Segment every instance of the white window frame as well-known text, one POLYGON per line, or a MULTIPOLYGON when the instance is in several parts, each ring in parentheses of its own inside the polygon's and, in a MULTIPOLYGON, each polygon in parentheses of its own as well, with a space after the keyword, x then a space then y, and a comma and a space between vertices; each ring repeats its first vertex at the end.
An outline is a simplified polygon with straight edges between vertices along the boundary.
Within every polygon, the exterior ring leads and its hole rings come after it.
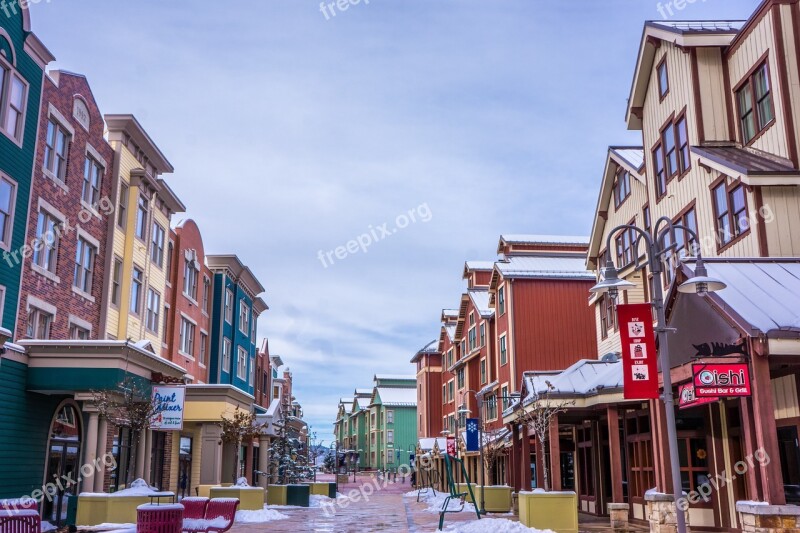
POLYGON ((225 322, 232 325, 233 323, 233 306, 235 297, 233 291, 229 288, 225 288, 224 301, 224 318, 225 322))
POLYGON ((144 274, 144 270, 134 265, 131 274, 131 295, 129 309, 131 313, 137 316, 141 316, 142 312, 142 302, 145 284, 144 274), (136 271, 142 274, 138 282, 138 289, 135 300, 133 295, 134 293, 133 289, 137 284, 135 276, 136 271))
POLYGON ((146 296, 145 325, 146 329, 152 333, 158 335, 160 325, 161 299, 161 295, 151 287, 148 287, 146 296))
POLYGON ((231 340, 224 336, 222 346, 222 370, 229 374, 233 373, 232 372, 231 363, 231 358, 232 344, 231 340))
POLYGON ((70 149, 75 133, 74 129, 66 118, 50 102, 48 112, 48 121, 45 130, 45 145, 43 151, 43 174, 54 181, 61 186, 66 185, 66 174, 69 163, 69 159, 70 149), (63 158, 63 166, 59 166, 59 159, 62 155, 56 150, 56 143, 60 131, 65 136, 65 144, 63 158), (53 147, 49 143, 49 132, 51 123, 54 127, 53 147), (48 162, 48 154, 51 156, 48 162))
POLYGON ((192 320, 182 313, 181 314, 181 319, 179 343, 179 353, 188 358, 194 360, 195 337, 196 335, 197 324, 192 320))
POLYGON ((16 200, 18 187, 18 183, 5 173, 0 172, 0 181, 3 181, 9 184, 11 188, 9 195, 9 213, 6 214, 7 218, 7 222, 4 233, 0 234, 0 249, 10 251, 14 227, 16 200))
POLYGON ((209 335, 207 331, 200 329, 200 348, 198 354, 198 363, 201 367, 205 368, 207 366, 208 354, 208 345, 209 335))
POLYGON ((239 314, 239 331, 249 336, 251 335, 250 326, 250 308, 243 299, 239 301, 240 305, 239 314))
POLYGON ((9 60, 3 56, 0 56, 0 67, 4 72, 3 83, 0 87, 0 117, 0 131, 16 145, 21 148, 23 145, 30 85, 26 79, 20 74, 9 60), (7 131, 6 126, 8 113, 11 106, 10 97, 11 86, 14 79, 19 80, 23 85, 22 104, 23 107, 20 113, 20 119, 16 125, 18 130, 13 133, 7 131))
POLYGON ((158 221, 153 221, 153 225, 151 243, 151 260, 159 269, 163 269, 164 267, 165 248, 166 232, 163 226, 158 221), (160 240, 156 239, 160 236, 160 240))
POLYGON ((78 235, 76 243, 76 250, 75 267, 73 275, 73 288, 80 294, 88 297, 92 299, 91 295, 95 271, 95 267, 97 255, 99 248, 99 242, 95 239, 81 230, 78 230, 78 235), (91 251, 88 268, 84 263, 85 257, 85 252, 87 248, 91 251), (86 280, 86 275, 88 271, 88 280, 86 280))
POLYGON ((249 355, 246 349, 238 345, 237 350, 237 369, 236 374, 237 378, 243 381, 247 379, 247 367, 249 355))

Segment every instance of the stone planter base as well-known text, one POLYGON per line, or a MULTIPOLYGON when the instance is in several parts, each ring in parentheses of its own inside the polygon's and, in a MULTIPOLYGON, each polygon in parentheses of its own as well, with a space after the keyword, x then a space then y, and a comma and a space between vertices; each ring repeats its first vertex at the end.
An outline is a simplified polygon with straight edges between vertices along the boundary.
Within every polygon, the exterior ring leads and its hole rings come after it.
MULTIPOLYGON (((649 522, 651 533, 677 533, 677 523, 676 506, 672 495, 657 493, 645 493, 646 507, 646 517, 649 522)), ((688 511, 685 511, 685 518, 687 526, 687 533, 690 532, 688 511)))
POLYGON ((609 503, 607 507, 610 517, 610 524, 613 529, 626 529, 629 522, 630 505, 622 503, 609 503))
POLYGON ((800 533, 800 506, 785 505, 779 506, 775 505, 759 504, 751 502, 737 502, 736 509, 739 519, 739 524, 743 532, 750 533, 800 533))
POLYGON ((268 485, 267 492, 267 503, 270 505, 286 505, 287 499, 286 485, 268 485))

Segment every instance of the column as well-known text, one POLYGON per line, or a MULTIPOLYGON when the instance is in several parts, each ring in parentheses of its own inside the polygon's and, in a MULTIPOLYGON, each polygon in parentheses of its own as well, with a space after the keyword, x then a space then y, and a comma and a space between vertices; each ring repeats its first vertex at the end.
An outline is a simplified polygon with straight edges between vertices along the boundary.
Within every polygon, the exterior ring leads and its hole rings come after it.
POLYGON ((245 462, 245 469, 244 476, 247 480, 250 485, 254 484, 252 469, 253 471, 253 466, 254 446, 252 442, 248 442, 244 444, 245 462))
POLYGON ((221 428, 215 424, 204 424, 201 428, 200 451, 200 474, 199 485, 219 485, 221 481, 222 467, 222 448, 219 444, 221 437, 221 428))
POLYGON ((153 443, 152 436, 149 429, 145 429, 143 433, 139 435, 139 441, 136 446, 136 479, 143 479, 149 483, 150 483, 150 449, 153 443))
POLYGON ((623 503, 623 493, 621 452, 619 428, 619 420, 618 411, 616 406, 608 406, 607 411, 609 439, 610 463, 610 467, 612 478, 612 490, 611 499, 612 503, 623 503))
POLYGON ((521 461, 520 465, 521 473, 521 489, 525 491, 530 491, 532 485, 531 462, 530 457, 531 453, 530 444, 530 437, 527 424, 523 424, 521 434, 521 461))
MULTIPOLYGON (((83 465, 94 465, 97 458, 97 454, 99 415, 97 412, 90 412, 85 437, 83 465)), ((85 487, 92 487, 93 490, 95 476, 102 476, 102 471, 98 472, 98 469, 93 469, 90 477, 84 479, 85 487)))
MULTIPOLYGON (((144 470, 145 480, 149 483, 153 483, 153 476, 149 474, 153 466, 153 429, 146 429, 144 435, 145 436, 144 443, 144 470)), ((165 466, 169 464, 170 463, 166 463, 165 466)))
POLYGON ((551 485, 550 489, 554 491, 561 491, 562 486, 561 473, 560 441, 559 434, 559 424, 558 415, 555 415, 551 420, 549 431, 550 455, 550 475, 551 485))
POLYGON ((265 473, 264 475, 258 476, 258 486, 266 489, 269 481, 269 477, 266 473, 270 471, 269 459, 270 460, 269 456, 270 438, 264 435, 259 435, 259 467, 260 471, 265 473))
POLYGON ((93 492, 99 493, 103 492, 104 486, 105 474, 109 467, 105 466, 111 463, 111 461, 105 459, 107 446, 108 430, 108 423, 106 418, 99 419, 97 439, 97 450, 96 455, 102 462, 104 470, 97 472, 93 479, 93 492))
MULTIPOLYGON (((751 359, 752 373, 752 391, 753 421, 758 449, 762 450, 771 460, 767 465, 759 465, 758 470, 760 476, 764 501, 774 505, 785 505, 786 501, 780 462, 780 454, 777 439, 777 430, 774 414, 774 404, 771 387, 771 380, 767 355, 760 355, 756 353, 751 359)), ((756 449, 745 450, 745 455, 754 453, 756 449)), ((755 349, 750 351, 755 354, 755 349)))
POLYGON ((544 488, 544 479, 545 457, 545 448, 542 442, 537 437, 534 443, 536 471, 536 488, 544 488))
POLYGON ((515 422, 512 426, 512 449, 510 465, 510 476, 506 476, 511 478, 511 485, 513 486, 514 492, 519 492, 521 487, 520 459, 521 453, 520 433, 518 425, 515 422))

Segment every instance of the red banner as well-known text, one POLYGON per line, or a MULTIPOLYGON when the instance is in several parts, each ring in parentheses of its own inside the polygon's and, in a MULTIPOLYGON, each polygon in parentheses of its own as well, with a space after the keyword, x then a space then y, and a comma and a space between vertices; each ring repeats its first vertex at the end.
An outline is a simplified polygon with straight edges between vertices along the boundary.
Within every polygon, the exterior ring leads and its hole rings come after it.
POLYGON ((447 454, 452 455, 450 456, 455 456, 457 455, 456 446, 456 441, 455 437, 447 437, 447 441, 446 445, 447 449, 447 454))
POLYGON ((623 391, 625 399, 657 399, 659 395, 657 358, 653 325, 652 308, 650 304, 623 304, 617 306, 617 312, 622 346, 624 381, 624 387, 623 391))
POLYGON ((684 409, 712 403, 718 401, 719 398, 713 397, 698 398, 695 393, 695 388, 693 383, 687 383, 680 386, 679 391, 679 409, 684 409))
POLYGON ((711 397, 739 397, 752 395, 748 363, 737 363, 735 364, 696 364, 692 365, 693 372, 695 393, 698 398, 711 397))

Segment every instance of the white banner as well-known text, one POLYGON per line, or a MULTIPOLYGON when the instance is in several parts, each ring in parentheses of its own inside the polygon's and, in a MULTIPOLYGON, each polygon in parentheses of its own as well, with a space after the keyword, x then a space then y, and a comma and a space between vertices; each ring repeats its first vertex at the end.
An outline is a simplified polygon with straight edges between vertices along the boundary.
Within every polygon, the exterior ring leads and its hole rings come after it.
POLYGON ((185 394, 185 387, 179 386, 154 386, 152 388, 152 401, 155 408, 155 413, 151 422, 151 429, 158 430, 183 430, 183 421, 185 394))

